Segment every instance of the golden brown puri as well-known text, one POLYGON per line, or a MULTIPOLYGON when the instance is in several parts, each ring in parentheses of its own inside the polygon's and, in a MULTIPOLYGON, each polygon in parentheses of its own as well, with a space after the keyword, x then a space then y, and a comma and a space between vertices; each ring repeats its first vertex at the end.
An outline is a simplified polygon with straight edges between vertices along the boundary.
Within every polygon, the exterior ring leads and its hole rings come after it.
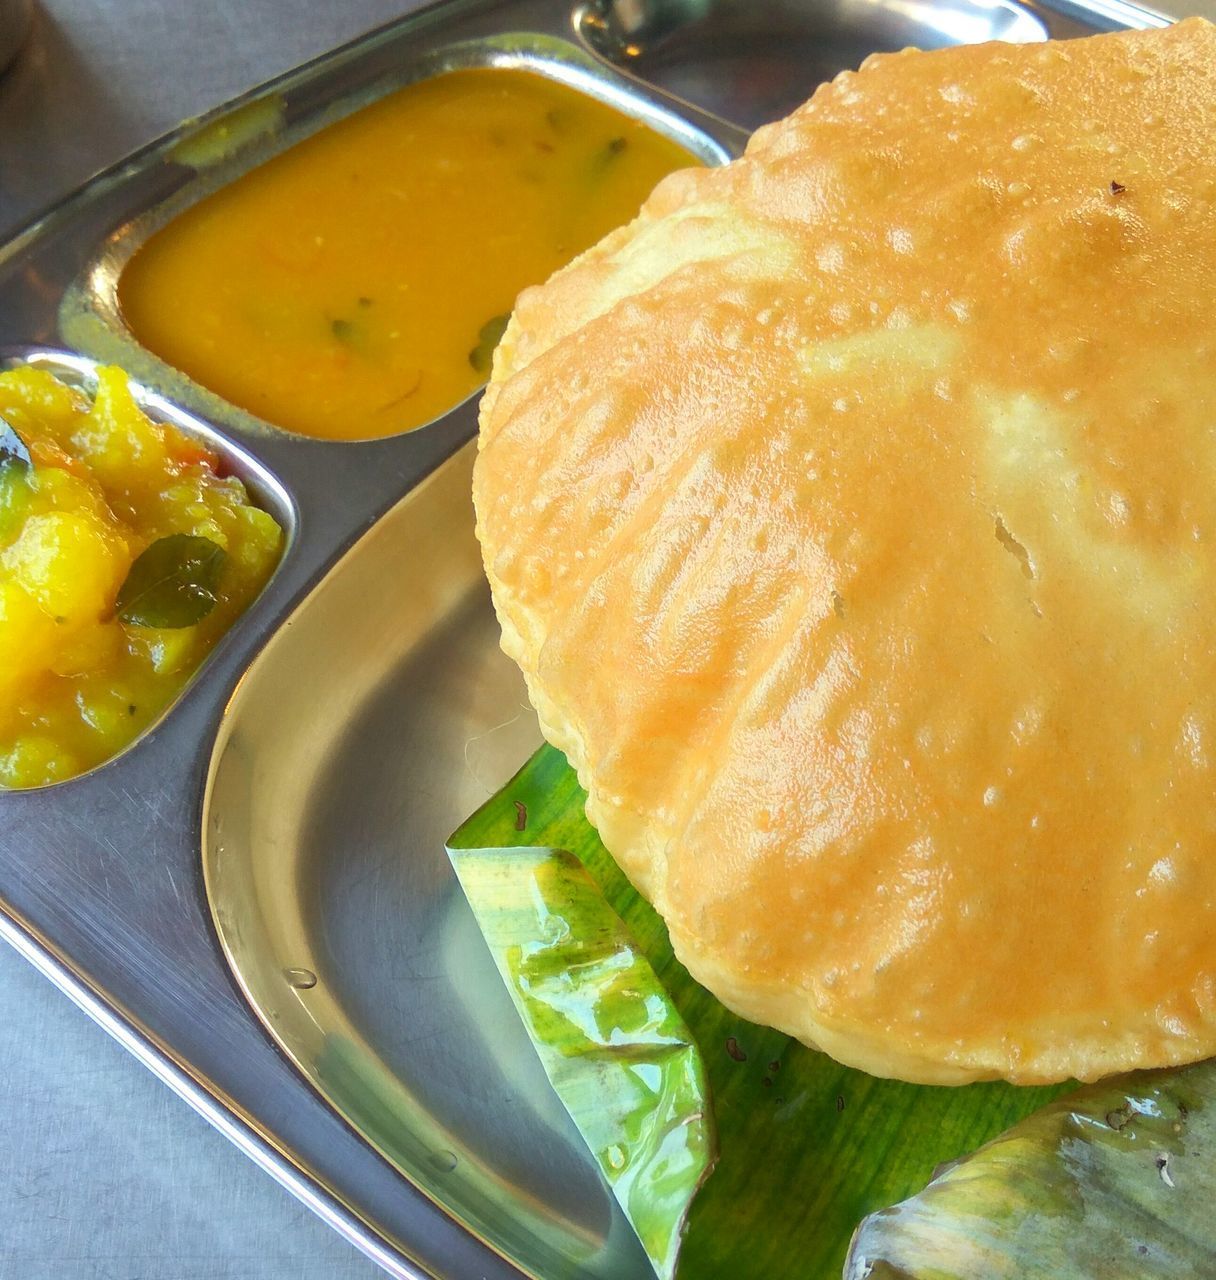
POLYGON ((925 1081, 1088 1079, 1125 1068, 1190 1061, 1216 1052, 1216 251, 1216 29, 1195 19, 1164 30, 1033 46, 994 45, 877 57, 824 87, 792 117, 758 132, 741 162, 665 179, 635 222, 520 299, 483 402, 475 494, 480 539, 507 650, 522 666, 546 733, 575 763, 603 841, 666 919, 680 959, 730 1007, 875 1073, 925 1081))

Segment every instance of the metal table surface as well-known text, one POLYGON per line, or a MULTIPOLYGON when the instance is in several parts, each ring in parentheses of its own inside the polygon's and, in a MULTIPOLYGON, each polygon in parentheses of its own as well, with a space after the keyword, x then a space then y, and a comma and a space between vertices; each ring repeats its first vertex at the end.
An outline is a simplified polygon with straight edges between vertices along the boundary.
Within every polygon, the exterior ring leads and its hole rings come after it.
MULTIPOLYGON (((212 1280, 238 1276, 245 1280, 355 1280, 381 1273, 268 1179, 93 1026, 15 954, 0 949, 0 1280, 212 1280)), ((43 0, 27 45, 0 82, 0 237, 104 166, 185 118, 414 7, 419 0, 346 0, 339 5, 310 0, 232 0, 202 6, 181 0, 43 0)), ((1174 11, 1216 17, 1216 0, 1188 0, 1174 11)))

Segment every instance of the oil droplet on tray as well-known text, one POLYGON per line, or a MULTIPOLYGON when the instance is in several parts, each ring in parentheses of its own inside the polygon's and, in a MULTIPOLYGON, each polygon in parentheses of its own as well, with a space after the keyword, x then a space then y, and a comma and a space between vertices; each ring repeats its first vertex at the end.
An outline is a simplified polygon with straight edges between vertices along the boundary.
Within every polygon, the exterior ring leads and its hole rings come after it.
POLYGON ((306 968, 293 967, 284 970, 284 975, 291 986, 299 990, 306 990, 315 987, 317 983, 317 977, 314 972, 306 968))

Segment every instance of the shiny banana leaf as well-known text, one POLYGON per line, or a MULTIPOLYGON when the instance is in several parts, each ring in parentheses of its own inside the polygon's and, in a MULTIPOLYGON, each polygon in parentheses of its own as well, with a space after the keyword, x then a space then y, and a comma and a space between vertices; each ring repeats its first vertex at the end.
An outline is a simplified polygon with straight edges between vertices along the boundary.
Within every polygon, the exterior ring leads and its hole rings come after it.
POLYGON ((689 1031, 650 966, 579 860, 567 851, 543 848, 465 849, 449 847, 450 858, 508 990, 556 1092, 570 1114, 662 1280, 673 1276, 685 1221, 694 1195, 712 1166, 714 1142, 704 1063, 689 1031))
MULTIPOLYGON (((562 754, 546 746, 451 838, 452 850, 477 850, 509 860, 521 848, 568 851, 581 862, 659 980, 701 1050, 708 1076, 719 1149, 718 1163, 693 1202, 676 1269, 677 1280, 720 1280, 724 1277, 763 1277, 767 1280, 839 1280, 853 1230, 865 1216, 907 1197, 925 1185, 939 1164, 965 1156, 1041 1106, 1059 1090, 1016 1088, 998 1083, 939 1089, 881 1080, 844 1067, 777 1032, 740 1020, 695 982, 673 956, 663 922, 624 878, 583 815, 584 794, 562 754)), ((500 969, 508 946, 524 948, 545 940, 534 920, 532 933, 490 939, 500 969)), ((561 1045, 542 1043, 554 1028, 565 1033, 565 1024, 536 1021, 528 1029, 543 1059, 561 1045)), ((635 1159, 632 1133, 620 1136, 627 1160, 635 1159)), ((595 1020, 590 1007, 580 1014, 584 1027, 595 1020)))
POLYGON ((898 1205, 868 1217, 858 1230, 846 1269, 847 1280, 1058 1280, 1062 1277, 1102 1280, 1198 1280, 1216 1275, 1216 1105, 1216 1062, 1172 1072, 1146 1073, 1086 1088, 1052 1103, 993 1142, 940 1174, 920 1193, 898 1205))

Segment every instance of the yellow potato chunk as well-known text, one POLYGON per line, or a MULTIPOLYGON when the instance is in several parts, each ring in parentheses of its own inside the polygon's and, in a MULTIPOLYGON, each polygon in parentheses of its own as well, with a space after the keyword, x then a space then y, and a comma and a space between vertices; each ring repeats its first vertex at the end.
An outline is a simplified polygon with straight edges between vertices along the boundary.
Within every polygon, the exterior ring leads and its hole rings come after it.
POLYGON ((39 607, 61 625, 76 627, 100 617, 110 607, 131 563, 125 544, 113 536, 89 513, 54 512, 28 517, 14 543, 0 555, 0 569, 35 600, 39 607))

